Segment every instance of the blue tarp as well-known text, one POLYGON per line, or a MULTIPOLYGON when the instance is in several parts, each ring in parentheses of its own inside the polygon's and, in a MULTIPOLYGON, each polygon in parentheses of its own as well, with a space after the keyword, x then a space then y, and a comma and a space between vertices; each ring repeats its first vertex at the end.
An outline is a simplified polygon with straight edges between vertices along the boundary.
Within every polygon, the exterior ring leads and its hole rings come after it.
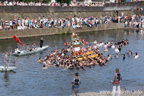
POLYGON ((126 0, 126 2, 131 2, 131 0, 126 0))

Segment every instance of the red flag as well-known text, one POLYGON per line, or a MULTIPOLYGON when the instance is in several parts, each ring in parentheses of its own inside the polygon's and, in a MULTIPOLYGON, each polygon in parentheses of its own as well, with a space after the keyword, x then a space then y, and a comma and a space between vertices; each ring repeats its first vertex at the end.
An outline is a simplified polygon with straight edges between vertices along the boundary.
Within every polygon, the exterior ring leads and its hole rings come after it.
POLYGON ((67 46, 67 44, 68 43, 64 42, 64 45, 67 46))
POLYGON ((81 39, 81 42, 84 43, 84 39, 81 39))
POLYGON ((14 35, 13 38, 20 44, 21 44, 22 47, 23 45, 18 38, 14 35))

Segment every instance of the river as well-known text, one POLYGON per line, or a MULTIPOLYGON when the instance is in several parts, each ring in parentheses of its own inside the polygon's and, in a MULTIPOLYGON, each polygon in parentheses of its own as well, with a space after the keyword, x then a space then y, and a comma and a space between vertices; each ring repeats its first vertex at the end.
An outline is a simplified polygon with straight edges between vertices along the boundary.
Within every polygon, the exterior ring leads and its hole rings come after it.
MULTIPOLYGON (((78 35, 86 40, 91 44, 93 45, 93 41, 96 40, 99 42, 102 41, 107 42, 108 40, 111 41, 115 42, 119 40, 126 39, 130 42, 128 46, 125 46, 119 54, 119 58, 117 59, 113 58, 112 60, 108 62, 106 66, 95 66, 91 68, 86 68, 86 70, 71 70, 63 68, 56 67, 52 67, 45 70, 42 69, 43 64, 38 64, 37 61, 40 57, 44 58, 46 55, 55 49, 60 48, 66 48, 63 43, 65 42, 69 42, 71 39, 71 34, 58 35, 50 36, 44 36, 45 41, 43 45, 49 45, 49 46, 48 50, 43 51, 43 52, 25 56, 17 57, 12 57, 10 66, 15 66, 18 68, 14 71, 17 73, 10 72, 4 73, 6 72, 0 72, 0 96, 68 96, 72 94, 71 85, 71 81, 74 77, 74 72, 79 72, 79 76, 81 80, 80 93, 87 92, 112 91, 111 79, 115 71, 115 68, 119 68, 122 75, 123 79, 121 82, 121 89, 125 88, 128 90, 144 90, 144 75, 143 77, 144 69, 144 59, 143 61, 144 55, 144 34, 138 31, 132 30, 107 30, 109 31, 90 32, 78 33, 78 35), (126 58, 123 62, 122 57, 122 55, 127 53, 128 51, 129 50, 133 51, 133 53, 138 52, 139 56, 138 60, 133 58, 135 57, 128 57, 126 54, 126 58)), ((4 57, 5 52, 10 52, 16 48, 17 44, 13 39, 9 39, 7 40, 0 40, 0 65, 4 65, 3 59, 4 57)), ((29 38, 22 38, 20 39, 24 45, 29 44, 36 43, 36 45, 40 45, 39 44, 40 37, 33 37, 29 38)), ((110 54, 114 57, 115 52, 111 49, 106 53, 104 53, 104 57, 110 54)), ((103 52, 104 48, 100 48, 100 52, 103 52)))

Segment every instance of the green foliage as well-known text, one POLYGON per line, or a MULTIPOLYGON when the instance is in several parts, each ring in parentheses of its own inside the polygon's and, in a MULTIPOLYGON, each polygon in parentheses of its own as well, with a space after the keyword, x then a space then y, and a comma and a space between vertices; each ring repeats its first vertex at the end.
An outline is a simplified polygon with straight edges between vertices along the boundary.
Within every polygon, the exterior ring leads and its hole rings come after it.
POLYGON ((51 1, 52 0, 42 0, 43 3, 47 3, 51 1))
POLYGON ((32 2, 30 1, 35 2, 40 2, 38 1, 45 3, 47 3, 51 1, 52 0, 21 0, 19 1, 28 2, 32 2))
POLYGON ((57 2, 64 3, 68 3, 69 4, 71 0, 56 0, 57 2))
POLYGON ((126 2, 126 0, 121 0, 121 2, 126 2))
MULTIPOLYGON (((37 2, 42 1, 40 2, 47 3, 51 1, 52 0, 21 0, 19 1, 28 2, 32 2, 30 1, 35 2, 37 2)), ((71 1, 72 0, 56 0, 56 2, 65 3, 69 4, 71 1)))
POLYGON ((28 2, 32 2, 30 1, 35 2, 39 2, 39 0, 21 0, 19 1, 28 2))

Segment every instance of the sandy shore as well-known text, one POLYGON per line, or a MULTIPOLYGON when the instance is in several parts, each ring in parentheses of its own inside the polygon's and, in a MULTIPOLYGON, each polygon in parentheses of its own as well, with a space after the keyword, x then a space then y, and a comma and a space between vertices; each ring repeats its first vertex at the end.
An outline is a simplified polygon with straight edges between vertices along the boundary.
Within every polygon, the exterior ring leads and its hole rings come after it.
MULTIPOLYGON (((94 92, 80 93, 79 96, 112 96, 112 92, 108 91, 103 91, 105 92, 98 92, 100 93, 94 92)), ((121 94, 121 96, 144 96, 144 91, 122 91, 121 94)), ((117 96, 117 95, 116 94, 116 96, 117 96)))

